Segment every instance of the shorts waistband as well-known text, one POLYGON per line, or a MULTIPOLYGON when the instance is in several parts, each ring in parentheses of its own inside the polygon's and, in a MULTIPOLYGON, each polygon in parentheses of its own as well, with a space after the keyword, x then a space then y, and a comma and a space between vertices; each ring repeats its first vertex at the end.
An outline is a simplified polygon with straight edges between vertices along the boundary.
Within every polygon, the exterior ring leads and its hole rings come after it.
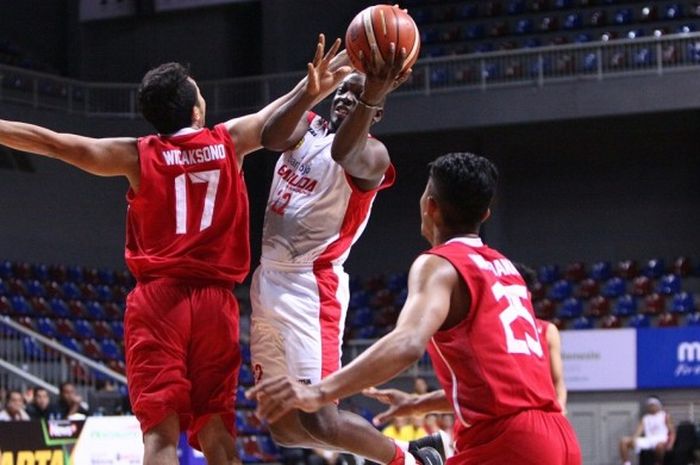
POLYGON ((328 262, 324 263, 301 263, 281 262, 261 257, 260 264, 262 268, 276 271, 287 272, 310 272, 314 271, 332 269, 338 272, 343 272, 345 268, 341 265, 336 265, 328 262))
POLYGON ((193 278, 194 279, 189 279, 166 277, 145 277, 137 280, 137 284, 145 285, 153 283, 177 287, 219 287, 224 289, 233 291, 235 287, 235 283, 231 283, 222 281, 199 279, 193 278))

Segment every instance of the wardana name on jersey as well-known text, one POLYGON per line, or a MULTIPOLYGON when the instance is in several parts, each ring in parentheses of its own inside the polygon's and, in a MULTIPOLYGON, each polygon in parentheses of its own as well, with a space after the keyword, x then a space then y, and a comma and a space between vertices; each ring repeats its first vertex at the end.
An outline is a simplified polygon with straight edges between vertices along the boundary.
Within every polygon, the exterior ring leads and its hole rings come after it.
POLYGON ((223 144, 218 144, 214 145, 211 145, 200 148, 187 150, 174 149, 161 152, 165 161, 168 166, 175 165, 190 165, 209 162, 215 160, 221 160, 226 158, 226 152, 223 144))
POLYGON ((506 275, 519 275, 517 270, 510 260, 504 258, 495 260, 492 262, 488 261, 478 254, 470 254, 469 256, 471 259, 480 269, 488 271, 499 277, 506 275))
POLYGON ((313 192, 318 184, 317 180, 305 176, 301 176, 294 171, 296 170, 286 164, 282 164, 277 173, 288 185, 298 191, 313 192))

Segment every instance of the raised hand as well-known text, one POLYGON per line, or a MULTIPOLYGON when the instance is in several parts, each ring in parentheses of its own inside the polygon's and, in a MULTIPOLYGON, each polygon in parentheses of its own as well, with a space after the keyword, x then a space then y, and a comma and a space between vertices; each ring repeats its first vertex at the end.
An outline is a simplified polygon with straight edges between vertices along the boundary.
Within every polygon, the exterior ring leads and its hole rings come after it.
POLYGON ((324 55, 325 45, 325 35, 320 33, 313 61, 307 64, 307 81, 305 87, 305 92, 311 97, 315 97, 322 94, 327 94, 333 91, 340 83, 352 70, 351 66, 347 66, 348 60, 345 52, 338 53, 341 42, 339 38, 335 40, 332 46, 324 55))
POLYGON ((396 49, 396 44, 390 42, 389 57, 386 61, 382 59, 380 52, 376 46, 372 46, 371 51, 371 56, 367 57, 361 50, 359 56, 365 70, 366 78, 364 89, 361 97, 364 102, 371 105, 381 106, 382 100, 392 91, 399 87, 402 83, 406 81, 412 72, 412 69, 402 71, 407 54, 406 49, 402 47, 397 58, 396 49))
POLYGON ((315 386, 305 385, 288 376, 281 376, 263 381, 246 392, 246 398, 251 399, 256 399, 258 403, 256 414, 259 418, 264 419, 271 423, 273 423, 295 409, 311 413, 321 408, 325 403, 321 391, 315 386))
POLYGON ((414 407, 414 403, 415 395, 394 389, 387 389, 379 390, 375 388, 371 388, 363 390, 363 395, 374 399, 391 407, 373 418, 373 423, 377 426, 384 424, 397 417, 407 417, 412 416, 416 413, 414 407))

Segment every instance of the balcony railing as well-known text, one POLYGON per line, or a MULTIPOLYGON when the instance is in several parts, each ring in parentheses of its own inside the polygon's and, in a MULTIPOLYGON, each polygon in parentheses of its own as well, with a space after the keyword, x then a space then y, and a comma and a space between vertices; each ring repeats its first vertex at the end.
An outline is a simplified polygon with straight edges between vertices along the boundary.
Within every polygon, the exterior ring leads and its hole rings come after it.
MULTIPOLYGON (((506 87, 540 87, 564 81, 595 80, 599 81, 633 75, 655 75, 700 69, 700 33, 685 33, 658 37, 641 38, 544 47, 420 60, 414 67, 413 76, 395 93, 399 96, 419 95, 428 96, 436 93, 458 91, 485 91, 506 87)), ((36 108, 51 109, 89 116, 100 116, 133 118, 137 116, 137 84, 89 83, 0 65, 0 100, 30 105, 36 108)), ((279 74, 199 82, 211 113, 235 115, 257 109, 294 86, 304 73, 279 74)))

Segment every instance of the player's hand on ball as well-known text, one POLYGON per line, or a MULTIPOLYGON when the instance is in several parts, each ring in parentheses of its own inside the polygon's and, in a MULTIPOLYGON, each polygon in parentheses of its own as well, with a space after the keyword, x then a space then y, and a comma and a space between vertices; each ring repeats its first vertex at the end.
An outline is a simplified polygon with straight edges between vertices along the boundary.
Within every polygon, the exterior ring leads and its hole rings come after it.
POLYGON ((286 376, 282 376, 263 381, 246 392, 246 398, 251 399, 256 399, 258 403, 256 414, 259 418, 266 420, 270 423, 274 423, 292 410, 300 410, 311 413, 316 411, 324 405, 322 393, 317 386, 311 386, 302 384, 293 378, 286 376))
POLYGON ((412 71, 411 69, 402 72, 407 53, 404 47, 396 55, 396 44, 392 42, 389 48, 388 58, 383 60, 377 46, 371 46, 371 56, 366 56, 360 50, 360 59, 366 72, 366 79, 362 99, 366 103, 372 105, 380 106, 385 96, 398 87, 409 77, 412 71))
POLYGON ((307 80, 305 88, 306 94, 312 97, 329 93, 334 90, 340 83, 352 70, 345 52, 338 53, 341 42, 339 38, 335 40, 332 46, 324 55, 325 45, 325 35, 320 33, 313 62, 307 64, 307 80))
POLYGON ((384 424, 397 417, 405 417, 412 416, 416 413, 414 406, 415 395, 394 389, 387 389, 379 390, 375 388, 371 388, 363 390, 363 395, 372 398, 391 407, 373 418, 373 423, 377 426, 384 424))

